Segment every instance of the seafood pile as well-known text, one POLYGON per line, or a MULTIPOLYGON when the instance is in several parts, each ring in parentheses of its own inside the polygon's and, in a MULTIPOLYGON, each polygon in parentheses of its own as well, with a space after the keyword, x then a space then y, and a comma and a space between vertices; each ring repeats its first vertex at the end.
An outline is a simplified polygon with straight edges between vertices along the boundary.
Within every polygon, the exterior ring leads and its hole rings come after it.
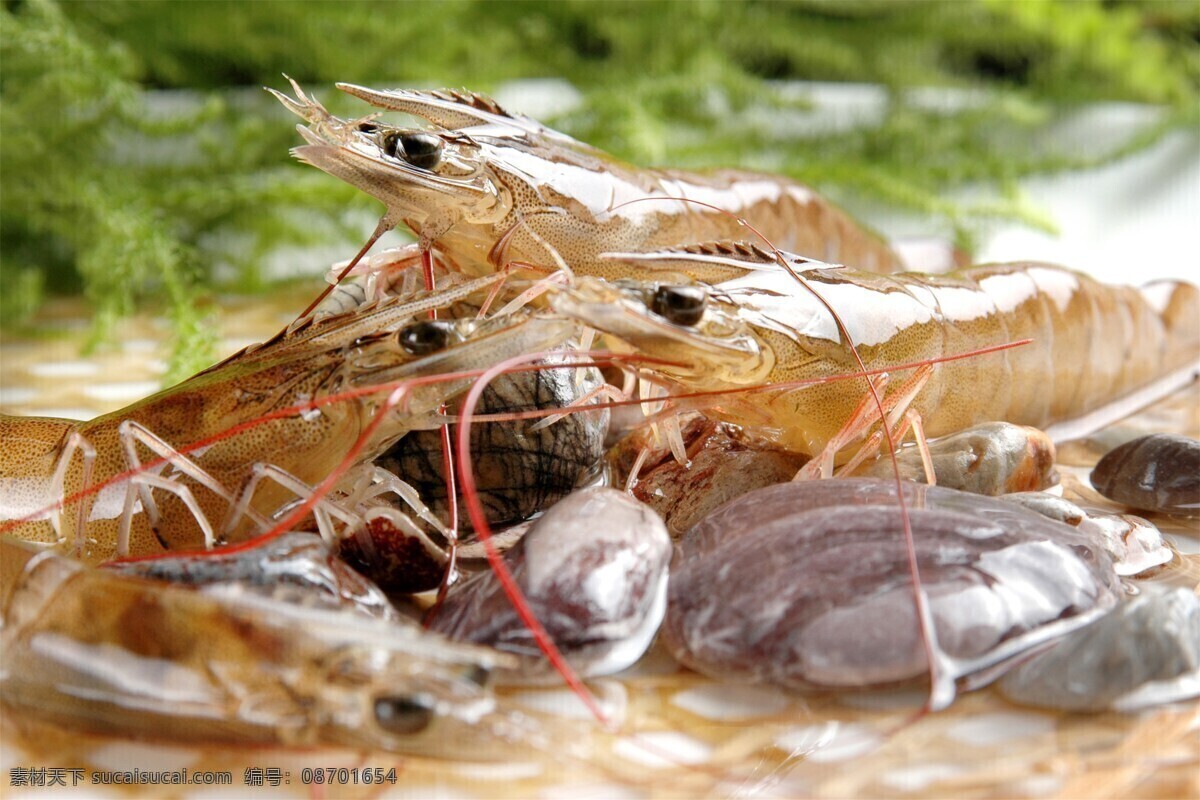
POLYGON ((1098 463, 1090 484, 1113 503, 1059 497, 1054 448, 1074 420, 1117 420, 1193 381, 1200 366, 1200 288, 1180 281, 1113 287, 1062 267, 1037 263, 979 265, 940 275, 909 272, 892 246, 806 187, 783 178, 728 170, 704 175, 636 168, 472 93, 340 88, 382 110, 354 120, 336 117, 292 82, 294 97, 273 92, 302 121, 296 157, 367 192, 386 206, 372 237, 288 327, 176 386, 90 422, 0 415, 0 604, 0 703, 22 715, 68 728, 183 741, 349 747, 411 754, 502 758, 516 744, 552 750, 553 727, 507 702, 505 686, 568 684, 596 718, 598 731, 628 734, 595 689, 597 679, 664 660, 720 681, 812 696, 917 689, 921 714, 942 710, 993 681, 1013 704, 1083 711, 1155 707, 1200 695, 1200 611, 1194 590, 1149 583, 1181 559, 1151 521, 1114 510, 1189 517, 1200 510, 1200 443, 1167 435, 1125 443, 1098 463), (369 255, 376 238, 400 225, 417 237, 411 246, 369 255), (410 128, 385 121, 383 111, 423 120, 410 128))

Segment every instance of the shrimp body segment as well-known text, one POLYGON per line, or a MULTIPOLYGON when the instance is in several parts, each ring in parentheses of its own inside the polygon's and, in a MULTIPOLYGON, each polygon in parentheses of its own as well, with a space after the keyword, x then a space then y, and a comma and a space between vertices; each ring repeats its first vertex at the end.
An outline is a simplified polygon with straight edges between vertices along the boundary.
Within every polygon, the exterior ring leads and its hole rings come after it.
MULTIPOLYGON (((286 107, 309 123, 298 128, 308 143, 293 150, 296 157, 369 193, 388 206, 385 220, 393 226, 403 222, 419 236, 422 250, 435 246, 464 272, 479 273, 516 263, 552 268, 567 265, 573 273, 610 279, 641 276, 647 268, 601 258, 603 252, 617 250, 647 251, 745 234, 738 217, 746 219, 767 237, 794 252, 867 270, 894 271, 900 259, 880 237, 864 228, 806 186, 777 176, 725 170, 705 174, 637 168, 523 116, 507 112, 487 97, 472 93, 401 90, 380 91, 339 83, 341 89, 376 106, 421 117, 431 123, 430 129, 392 127, 375 119, 345 120, 334 116, 292 82, 298 99, 272 92, 286 107)), ((746 268, 695 260, 687 265, 691 277, 712 282, 739 276, 746 268)))
MULTIPOLYGON (((0 433, 7 445, 0 466, 3 532, 72 552, 92 563, 125 554, 151 554, 244 539, 262 530, 261 520, 297 494, 277 481, 259 481, 249 504, 249 520, 232 515, 239 494, 259 465, 269 465, 308 485, 320 482, 337 467, 385 404, 388 392, 368 393, 372 386, 482 368, 516 354, 558 345, 575 329, 573 323, 518 314, 490 320, 429 320, 379 313, 402 303, 372 305, 373 333, 363 333, 360 314, 329 317, 297 330, 304 344, 288 336, 235 357, 180 384, 126 408, 84 423, 42 418, 0 417, 0 433), (41 512, 95 486, 103 488, 58 511, 41 512), (215 441, 184 455, 176 452, 210 437, 215 441), (224 439, 218 435, 240 425, 247 427, 224 439), (358 390, 363 393, 348 399, 325 400, 358 390), (167 461, 145 469, 141 465, 165 456, 167 461), (130 471, 133 478, 105 483, 130 471)), ((406 394, 406 404, 389 412, 362 449, 360 461, 368 461, 409 431, 441 425, 438 407, 470 384, 462 378, 417 384, 406 394)))
MULTIPOLYGON (((840 315, 868 370, 944 357, 1029 338, 1029 345, 934 365, 912 402, 931 438, 997 419, 1038 427, 1079 416, 1125 396, 1165 374, 1194 365, 1200 344, 1200 290, 1186 283, 1161 283, 1142 289, 1105 285, 1079 273, 1041 263, 981 266, 945 276, 910 274, 883 276, 848 270, 811 270, 803 277, 840 315)), ((829 378, 858 369, 850 347, 828 308, 787 272, 758 271, 711 287, 581 279, 552 297, 555 310, 615 337, 642 353, 689 365, 661 367, 660 373, 697 392, 759 387, 764 390, 722 398, 714 417, 775 432, 786 449, 816 455, 842 427, 865 396, 864 380, 845 380, 798 388, 770 389, 773 384, 829 378)), ((700 245, 674 253, 676 260, 722 250, 700 245)), ((905 371, 889 376, 888 393, 904 390, 905 371)))

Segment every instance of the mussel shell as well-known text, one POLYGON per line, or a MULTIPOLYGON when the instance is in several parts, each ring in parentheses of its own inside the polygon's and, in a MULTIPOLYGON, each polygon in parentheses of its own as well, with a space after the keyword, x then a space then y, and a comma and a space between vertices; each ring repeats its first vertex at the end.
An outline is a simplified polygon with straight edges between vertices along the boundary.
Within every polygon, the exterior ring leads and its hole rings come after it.
MULTIPOLYGON (((472 423, 471 454, 473 472, 486 517, 493 526, 524 520, 569 494, 601 465, 608 422, 608 410, 572 413, 543 430, 531 430, 538 420, 472 423)), ((577 386, 576 377, 580 370, 559 368, 500 376, 483 392, 475 414, 492 414, 539 409, 563 408, 599 385, 602 379, 595 370, 584 371, 584 378, 577 386)), ((410 432, 374 462, 410 483, 435 515, 447 519, 446 489, 440 432, 436 431, 410 432)), ((470 520, 460 513, 460 527, 470 529, 470 520)), ((457 425, 451 425, 452 438, 457 436, 457 425)))
MULTIPOLYGON (((620 671, 638 660, 651 643, 665 612, 667 576, 672 547, 663 522, 650 508, 615 489, 598 487, 579 490, 557 504, 535 522, 522 540, 505 555, 506 562, 534 613, 575 670, 586 678, 620 671)), ((457 640, 486 645, 521 657, 520 670, 497 673, 497 680, 512 682, 561 681, 541 653, 531 633, 504 594, 494 573, 486 570, 453 590, 442 608, 429 621, 429 628, 457 640)))
MULTIPOLYGON (((1191 674, 1200 675, 1200 598, 1188 590, 1179 587, 1166 591, 1148 590, 1143 594, 1123 603, 1103 618, 1076 632, 1006 675, 999 684, 1000 691, 1011 700, 1022 704, 1076 711, 1103 711, 1150 682, 1167 681, 1191 674)), ((1180 694, 1169 699, 1182 699, 1180 694)))
POLYGON ((1166 434, 1154 434, 1129 441, 1106 454, 1096 465, 1091 474, 1092 485, 1105 497, 1132 507, 1152 511, 1193 515, 1200 514, 1200 442, 1183 436, 1166 434))
MULTIPOLYGON (((711 675, 756 680, 800 690, 884 687, 922 678, 929 668, 917 621, 907 554, 894 484, 873 479, 784 484, 754 491, 724 506, 690 531, 679 546, 673 566, 663 640, 681 663, 711 675)), ((1110 558, 1099 543, 1065 525, 995 500, 950 490, 907 484, 905 490, 923 588, 929 600, 943 668, 960 678, 999 664, 1028 648, 1089 622, 1116 603, 1121 592, 1110 558)))

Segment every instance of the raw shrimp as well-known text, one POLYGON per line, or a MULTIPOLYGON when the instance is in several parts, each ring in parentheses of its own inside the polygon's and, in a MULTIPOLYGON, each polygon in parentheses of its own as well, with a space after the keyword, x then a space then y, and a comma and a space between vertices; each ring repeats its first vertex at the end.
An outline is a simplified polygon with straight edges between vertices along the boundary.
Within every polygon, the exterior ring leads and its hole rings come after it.
POLYGON ((233 548, 174 554, 168 558, 159 557, 111 562, 104 567, 110 571, 134 577, 165 581, 177 585, 197 587, 234 584, 246 590, 265 594, 276 600, 285 600, 293 604, 353 610, 370 617, 388 620, 399 619, 398 614, 380 588, 349 567, 318 534, 291 530, 253 548, 233 548))
MULTIPOLYGON (((477 752, 513 731, 484 687, 490 672, 509 658, 492 650, 451 642, 403 620, 373 619, 349 610, 304 606, 267 597, 234 581, 197 589, 82 566, 79 562, 43 551, 34 556, 27 546, 2 536, 0 544, 5 570, 3 627, 0 633, 0 699, 7 708, 74 728, 185 741, 301 746, 336 745, 435 755, 477 752)), ((258 559, 259 553, 247 550, 240 557, 258 559)))
MULTIPOLYGON (((432 129, 400 128, 371 119, 345 120, 334 116, 292 82, 297 100, 270 90, 286 107, 309 124, 297 127, 308 143, 292 151, 299 158, 373 195, 388 207, 372 240, 402 222, 420 236, 412 257, 434 247, 459 270, 473 275, 514 264, 569 268, 573 273, 611 279, 643 276, 653 264, 630 265, 600 257, 607 250, 645 251, 743 234, 739 216, 780 245, 815 258, 883 272, 899 268, 900 260, 887 244, 805 186, 780 177, 727 170, 706 174, 636 168, 520 115, 509 113, 488 98, 467 92, 378 91, 342 83, 339 88, 379 107, 423 117, 432 129)), ((686 273, 700 280, 717 281, 742 275, 748 267, 692 259, 685 267, 686 273)))
MULTIPOLYGON (((686 535, 672 564, 664 641, 681 662, 709 675, 749 678, 805 691, 880 687, 915 680, 930 669, 916 623, 908 561, 895 506, 897 491, 894 483, 866 479, 788 483, 751 492, 717 510, 686 535)), ((998 500, 952 490, 905 483, 917 557, 936 632, 934 652, 941 678, 963 680, 1090 622, 1115 605, 1122 591, 1104 548, 1074 529, 998 500)))
POLYGON ((515 354, 561 344, 574 330, 572 323, 517 314, 488 320, 414 321, 405 302, 385 302, 362 311, 311 322, 139 403, 84 424, 55 419, 0 417, 0 429, 5 446, 0 476, 5 502, 0 532, 63 548, 93 562, 128 553, 149 554, 242 539, 263 528, 263 516, 330 474, 362 436, 361 458, 368 461, 409 430, 440 425, 439 406, 470 383, 467 377, 440 381, 435 375, 472 369, 515 354), (406 395, 406 408, 374 420, 385 400, 373 385, 422 378, 406 395), (166 459, 143 469, 142 453, 166 459), (63 502, 79 502, 76 510, 58 511, 63 502), (275 483, 247 480, 253 477, 275 477, 275 483))
MULTIPOLYGON (((794 389, 787 382, 823 380, 857 369, 850 347, 824 301, 839 313, 867 368, 884 370, 1031 338, 1027 346, 922 367, 904 382, 892 374, 886 399, 897 417, 907 404, 922 417, 925 433, 932 438, 992 419, 1036 426, 1085 414, 1168 374, 1182 381, 1191 377, 1200 345, 1200 290, 1186 283, 1161 283, 1142 289, 1108 286, 1063 268, 1034 264, 981 266, 943 277, 908 274, 890 277, 845 270, 810 269, 802 275, 824 302, 784 271, 760 271, 714 286, 577 278, 572 286, 554 289, 550 302, 556 311, 617 338, 641 353, 684 364, 655 372, 698 392, 732 393, 709 401, 721 404, 710 416, 770 432, 788 450, 820 456, 814 465, 830 475, 835 453, 860 436, 877 418, 875 406, 863 404, 863 380, 839 381, 794 389), (866 425, 847 430, 847 423, 861 406, 866 425)), ((638 263, 650 259, 672 266, 699 257, 740 263, 764 261, 755 249, 719 242, 654 254, 616 254, 612 257, 638 263)))

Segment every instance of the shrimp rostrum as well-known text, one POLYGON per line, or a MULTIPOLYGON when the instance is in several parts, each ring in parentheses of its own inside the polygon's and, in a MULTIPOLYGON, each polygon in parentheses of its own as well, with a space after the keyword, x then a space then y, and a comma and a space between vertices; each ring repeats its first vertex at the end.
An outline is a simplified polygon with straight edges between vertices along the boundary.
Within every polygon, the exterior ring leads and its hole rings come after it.
POLYGON ((152 554, 243 540, 265 529, 270 514, 328 476, 350 455, 365 463, 409 431, 442 425, 438 407, 470 384, 469 376, 452 377, 515 355, 561 344, 575 325, 522 313, 484 320, 430 320, 412 311, 428 307, 426 297, 377 303, 353 313, 311 321, 134 405, 85 423, 49 418, 0 417, 5 447, 0 473, 6 500, 0 532, 59 548, 92 562, 130 554, 152 554))
MULTIPOLYGON (((1163 282, 1141 289, 1107 285, 1063 268, 1039 264, 984 265, 945 276, 906 274, 889 277, 826 267, 789 256, 804 282, 786 269, 757 270, 715 286, 626 281, 609 283, 581 278, 552 296, 554 310, 613 336, 642 353, 687 366, 661 366, 655 372, 693 392, 726 392, 705 400, 718 408, 705 413, 732 422, 771 431, 785 448, 813 456, 827 475, 837 452, 860 437, 878 417, 875 406, 865 403, 865 380, 830 380, 859 369, 850 347, 855 345, 867 369, 891 372, 874 378, 890 416, 915 411, 931 439, 984 421, 1001 420, 1040 427, 1078 417, 1128 395, 1163 376, 1193 371, 1200 339, 1200 290, 1187 283, 1163 282), (961 359, 946 358, 1028 339, 1028 344, 961 359), (868 425, 847 425, 857 415, 868 425)), ((698 258, 761 265, 778 257, 752 245, 716 243, 651 254, 617 254, 612 257, 637 263, 650 259, 668 263, 698 258)))
MULTIPOLYGON (((568 269, 574 273, 607 278, 636 277, 648 267, 601 258, 603 252, 617 250, 645 251, 743 234, 739 216, 751 222, 767 237, 796 252, 869 270, 892 271, 901 263, 889 246, 807 187, 781 177, 728 170, 706 174, 637 168, 519 114, 509 113, 491 99, 471 92, 398 90, 379 91, 342 83, 339 88, 380 108, 424 118, 430 127, 408 128, 385 124, 374 116, 353 121, 336 117, 292 82, 297 99, 271 91, 289 109, 309 124, 297 127, 308 143, 293 150, 296 157, 373 195, 388 207, 375 236, 403 222, 419 236, 417 251, 435 248, 460 271, 472 274, 518 265, 568 269)), ((739 276, 746 268, 694 260, 680 266, 698 280, 717 281, 739 276)))

